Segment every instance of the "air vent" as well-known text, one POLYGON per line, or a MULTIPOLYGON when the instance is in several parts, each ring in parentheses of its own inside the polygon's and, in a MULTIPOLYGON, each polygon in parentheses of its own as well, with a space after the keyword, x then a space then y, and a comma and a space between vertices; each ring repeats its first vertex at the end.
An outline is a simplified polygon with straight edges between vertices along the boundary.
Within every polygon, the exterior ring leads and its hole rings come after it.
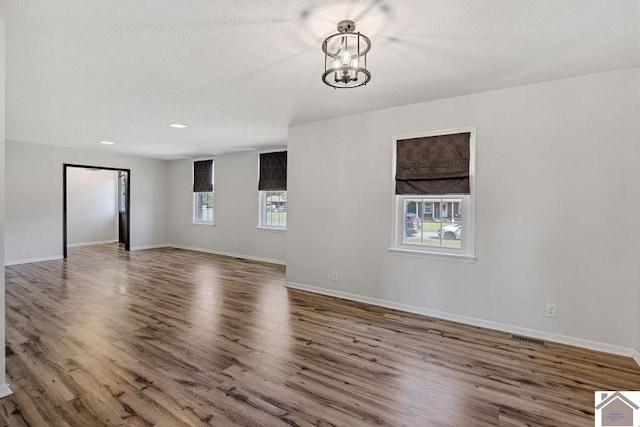
POLYGON ((534 344, 543 345, 544 347, 545 343, 544 340, 542 340, 525 336, 520 335, 512 334, 511 339, 530 343, 534 344))

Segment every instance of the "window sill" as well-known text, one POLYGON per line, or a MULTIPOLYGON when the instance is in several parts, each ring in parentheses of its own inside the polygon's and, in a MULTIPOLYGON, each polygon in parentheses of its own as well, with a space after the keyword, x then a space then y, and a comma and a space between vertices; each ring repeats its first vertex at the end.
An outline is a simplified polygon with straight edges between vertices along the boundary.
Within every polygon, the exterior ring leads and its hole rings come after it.
POLYGON ((461 262, 466 263, 474 263, 477 258, 473 255, 459 254, 439 252, 426 251, 420 250, 415 250, 395 248, 389 248, 389 252, 393 255, 416 257, 429 258, 438 260, 449 261, 461 262))
POLYGON ((192 221, 191 225, 206 226, 215 226, 215 223, 211 222, 200 222, 192 221))
POLYGON ((262 226, 258 226, 257 229, 262 231, 275 232, 285 232, 287 231, 286 227, 274 227, 262 226))

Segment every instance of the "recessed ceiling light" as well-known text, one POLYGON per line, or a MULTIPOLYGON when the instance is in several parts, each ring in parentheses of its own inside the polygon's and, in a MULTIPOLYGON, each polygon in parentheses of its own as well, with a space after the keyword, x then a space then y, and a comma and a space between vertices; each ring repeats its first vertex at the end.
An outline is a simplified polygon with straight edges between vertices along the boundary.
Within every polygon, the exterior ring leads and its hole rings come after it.
POLYGON ((182 129, 187 127, 187 125, 179 123, 173 123, 168 125, 170 127, 178 129, 182 129))
POLYGON ((111 141, 100 141, 100 144, 109 145, 114 145, 115 143, 111 141))

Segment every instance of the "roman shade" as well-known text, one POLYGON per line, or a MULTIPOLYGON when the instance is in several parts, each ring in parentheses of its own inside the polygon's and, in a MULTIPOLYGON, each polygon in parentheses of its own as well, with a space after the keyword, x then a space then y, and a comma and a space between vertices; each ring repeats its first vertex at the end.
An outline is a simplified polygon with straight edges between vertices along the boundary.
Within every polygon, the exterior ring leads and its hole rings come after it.
POLYGON ((454 194, 469 194, 470 132, 397 140, 396 187, 396 195, 431 195, 454 194))
POLYGON ((193 193, 209 192, 213 192, 213 160, 204 160, 202 161, 195 161, 193 165, 193 171, 194 175, 193 180, 193 193))
POLYGON ((287 150, 278 152, 264 153, 260 154, 260 172, 258 188, 261 191, 286 191, 287 187, 287 150))

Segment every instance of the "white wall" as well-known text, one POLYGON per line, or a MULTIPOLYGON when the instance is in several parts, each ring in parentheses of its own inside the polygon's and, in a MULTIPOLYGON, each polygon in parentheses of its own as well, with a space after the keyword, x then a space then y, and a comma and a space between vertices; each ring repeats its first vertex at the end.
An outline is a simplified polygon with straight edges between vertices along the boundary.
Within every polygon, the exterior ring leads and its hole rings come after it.
POLYGON ((109 153, 107 149, 85 150, 19 142, 6 141, 6 192, 5 261, 11 263, 57 258, 62 257, 62 176, 64 163, 131 169, 131 248, 167 244, 167 222, 166 217, 167 195, 167 162, 109 153), (48 206, 53 201, 53 207, 48 206))
POLYGON ((192 160, 177 160, 169 163, 169 241, 173 246, 195 248, 215 253, 237 255, 242 257, 284 263, 286 259, 286 232, 258 229, 258 172, 259 152, 253 151, 215 156, 214 166, 215 196, 215 226, 199 225, 193 224, 192 160))
POLYGON ((639 228, 635 220, 640 218, 639 188, 640 104, 640 68, 489 92, 298 125, 289 129, 288 157, 289 211, 287 281, 294 286, 313 287, 315 291, 365 298, 422 312, 570 342, 627 354, 638 345, 640 319, 639 228), (392 135, 470 126, 477 125, 477 204, 476 263, 469 264, 389 254, 392 219, 392 135), (557 303, 557 319, 545 318, 545 303, 557 303), (339 281, 330 280, 333 271, 339 271, 339 281))
POLYGON ((89 169, 72 167, 67 169, 67 210, 68 226, 67 237, 69 245, 86 243, 118 241, 118 195, 117 191, 118 183, 118 172, 111 170, 89 169))

